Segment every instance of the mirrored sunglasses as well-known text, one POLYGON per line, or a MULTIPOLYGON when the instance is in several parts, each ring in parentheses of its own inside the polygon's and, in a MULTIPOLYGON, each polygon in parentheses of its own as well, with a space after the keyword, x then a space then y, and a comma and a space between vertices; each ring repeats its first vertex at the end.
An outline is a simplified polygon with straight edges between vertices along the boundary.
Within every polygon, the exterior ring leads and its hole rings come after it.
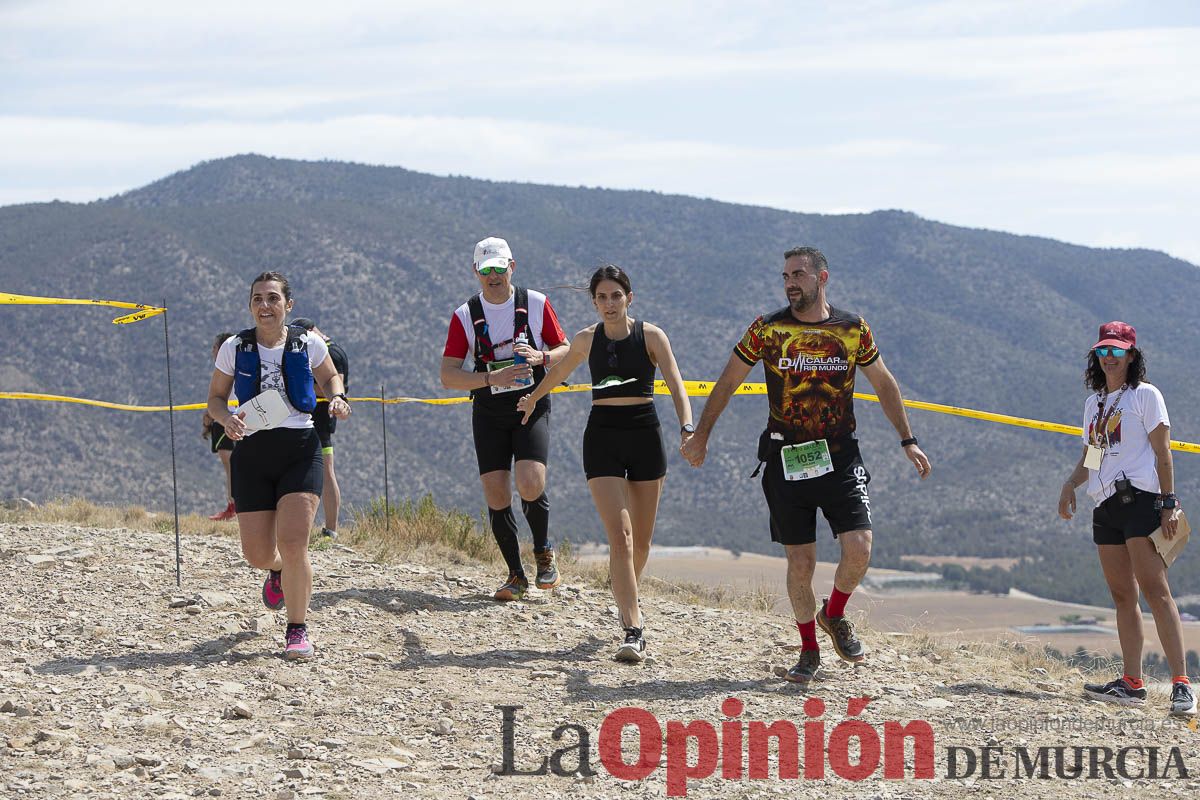
POLYGON ((508 266, 488 266, 478 270, 478 273, 485 276, 493 273, 500 274, 505 274, 509 268, 508 266))
POLYGON ((1105 347, 1098 347, 1094 350, 1099 357, 1106 357, 1111 356, 1117 358, 1123 358, 1128 352, 1127 348, 1105 347))

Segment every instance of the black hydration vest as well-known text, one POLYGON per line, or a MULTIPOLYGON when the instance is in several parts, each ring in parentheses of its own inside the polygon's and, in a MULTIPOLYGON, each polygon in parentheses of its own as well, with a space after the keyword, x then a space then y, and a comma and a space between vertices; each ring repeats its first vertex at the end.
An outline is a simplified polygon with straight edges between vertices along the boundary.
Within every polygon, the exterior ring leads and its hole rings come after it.
MULTIPOLYGON (((495 361, 494 351, 499 347, 514 342, 520 333, 524 332, 531 347, 536 347, 532 331, 528 323, 528 290, 522 287, 514 287, 514 311, 513 340, 493 345, 484 311, 480 294, 473 295, 467 303, 474 330, 474 372, 486 372, 488 363, 495 361)), ((493 407, 514 408, 520 397, 532 391, 545 375, 544 366, 533 366, 532 382, 528 387, 494 395, 487 386, 472 390, 471 395, 476 403, 493 407)))

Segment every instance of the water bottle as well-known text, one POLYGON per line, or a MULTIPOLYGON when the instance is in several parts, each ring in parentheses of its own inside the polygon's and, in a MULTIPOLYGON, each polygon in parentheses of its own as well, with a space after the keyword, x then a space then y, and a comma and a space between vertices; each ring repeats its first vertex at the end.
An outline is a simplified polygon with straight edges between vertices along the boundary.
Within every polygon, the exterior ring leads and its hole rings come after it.
MULTIPOLYGON (((528 340, 524 331, 518 334, 514 340, 514 364, 519 365, 528 363, 526 358, 516 351, 515 346, 522 345, 528 346, 528 340)), ((532 379, 516 380, 516 384, 522 386, 528 386, 532 384, 532 379)))

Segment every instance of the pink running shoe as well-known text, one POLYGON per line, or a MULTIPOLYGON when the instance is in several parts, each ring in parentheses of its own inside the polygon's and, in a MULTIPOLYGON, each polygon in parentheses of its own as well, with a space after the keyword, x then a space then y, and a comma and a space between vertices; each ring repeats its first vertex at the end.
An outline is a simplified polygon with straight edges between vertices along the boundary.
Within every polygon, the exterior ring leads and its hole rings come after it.
POLYGON ((315 654, 315 648, 308 639, 306 627, 290 627, 286 634, 286 641, 285 658, 289 660, 305 660, 313 658, 315 654))
POLYGON ((278 610, 284 607, 285 601, 281 580, 281 571, 270 570, 264 582, 262 590, 262 599, 265 606, 269 609, 274 610, 278 610))

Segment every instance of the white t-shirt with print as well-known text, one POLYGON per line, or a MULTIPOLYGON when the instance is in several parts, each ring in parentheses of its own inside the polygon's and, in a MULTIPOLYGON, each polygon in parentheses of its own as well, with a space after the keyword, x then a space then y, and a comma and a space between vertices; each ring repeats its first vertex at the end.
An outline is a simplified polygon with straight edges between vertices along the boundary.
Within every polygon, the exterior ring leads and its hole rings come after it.
MULTIPOLYGON (((1093 444, 1104 448, 1103 458, 1099 469, 1089 469, 1087 492, 1098 504, 1109 497, 1115 492, 1114 482, 1124 474, 1136 488, 1157 494, 1161 491, 1154 452, 1148 435, 1161 424, 1171 426, 1164 400, 1159 390, 1149 383, 1142 382, 1136 387, 1127 388, 1121 396, 1115 410, 1108 419, 1106 437, 1103 431, 1096 430, 1099 394, 1091 394, 1085 402, 1083 439, 1085 444, 1093 444)), ((1119 391, 1106 396, 1105 407, 1106 414, 1116 398, 1119 391)))
MULTIPOLYGON (((300 429, 312 427, 311 415, 296 410, 287 395, 283 379, 281 364, 285 346, 269 347, 258 344, 260 367, 260 390, 264 391, 273 388, 278 390, 289 410, 289 415, 279 427, 300 429)), ((236 353, 241 341, 240 336, 234 335, 225 341, 219 349, 215 362, 215 368, 228 375, 235 376, 236 353)), ((310 367, 315 373, 316 367, 322 363, 328 355, 328 347, 320 337, 311 336, 306 333, 302 337, 306 341, 310 367)))

